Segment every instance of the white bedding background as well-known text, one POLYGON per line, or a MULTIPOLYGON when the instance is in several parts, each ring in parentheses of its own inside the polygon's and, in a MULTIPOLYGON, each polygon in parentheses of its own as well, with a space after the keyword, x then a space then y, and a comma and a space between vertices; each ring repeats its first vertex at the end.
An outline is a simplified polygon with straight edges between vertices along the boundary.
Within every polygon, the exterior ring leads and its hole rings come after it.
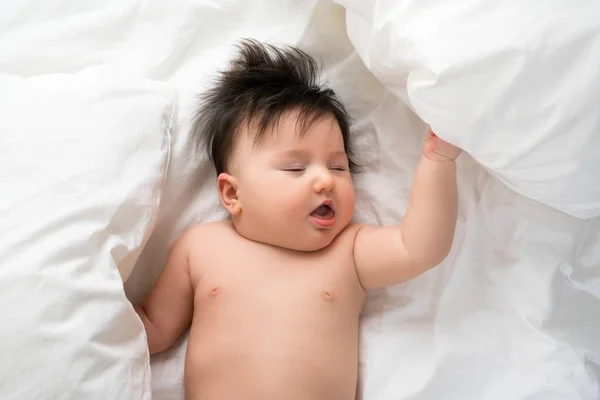
POLYGON ((0 243, 0 400, 68 399, 107 399, 116 400, 149 399, 151 394, 149 359, 143 325, 125 296, 122 280, 128 276, 135 260, 152 231, 168 165, 170 141, 170 122, 176 117, 174 93, 163 83, 102 68, 93 67, 73 74, 47 74, 28 77, 0 75, 0 243))
MULTIPOLYGON (((141 301, 163 266, 170 245, 189 224, 222 218, 214 186, 214 173, 205 156, 194 152, 188 130, 197 95, 207 86, 216 70, 225 66, 239 38, 250 37, 270 42, 299 45, 322 58, 327 81, 344 97, 355 119, 358 152, 368 171, 357 178, 357 220, 387 225, 400 222, 407 205, 412 176, 428 121, 443 136, 471 150, 459 159, 460 210, 455 243, 449 257, 437 268, 406 284, 370 293, 361 327, 361 400, 600 400, 600 256, 599 179, 598 117, 600 70, 598 28, 587 15, 598 8, 595 1, 570 2, 589 11, 569 14, 569 5, 563 0, 547 0, 548 10, 519 1, 505 1, 493 15, 486 1, 462 2, 465 6, 436 13, 441 0, 380 2, 376 1, 175 0, 35 1, 20 0, 6 4, 0 16, 0 73, 28 77, 57 73, 74 74, 90 66, 104 66, 168 84, 177 94, 178 119, 173 128, 169 168, 156 226, 124 287, 131 301, 141 301), (521 87, 538 67, 549 67, 553 83, 539 79, 529 91, 521 87), (433 21, 443 27, 426 34, 419 27, 433 21), (514 15, 515 37, 501 36, 514 15), (582 128, 578 134, 564 134, 570 122, 582 128), (547 107, 525 110, 521 108, 537 104, 545 98, 547 107), (571 24, 567 35, 557 33, 567 20, 571 24), (491 20, 501 27, 486 35, 491 20), (498 156, 485 162, 483 149, 498 156), (531 24, 531 31, 516 29, 525 21, 531 24), (510 143, 527 143, 511 153, 510 143), (568 64, 583 52, 587 58, 568 64), (494 122, 503 124, 500 130, 490 129, 494 122), (523 46, 505 47, 522 39, 523 46), (529 64, 527 54, 541 63, 529 64), (559 67, 545 62, 561 59, 559 67), (543 152, 536 152, 536 143, 543 145, 543 152), (539 36, 527 43, 527 34, 539 36), (520 61, 511 64, 511 53, 520 61)), ((183 400, 183 364, 186 340, 184 336, 173 348, 152 358, 152 387, 154 400, 183 400)), ((132 265, 120 263, 121 273, 132 265)), ((8 362, 0 357, 0 367, 8 362)))

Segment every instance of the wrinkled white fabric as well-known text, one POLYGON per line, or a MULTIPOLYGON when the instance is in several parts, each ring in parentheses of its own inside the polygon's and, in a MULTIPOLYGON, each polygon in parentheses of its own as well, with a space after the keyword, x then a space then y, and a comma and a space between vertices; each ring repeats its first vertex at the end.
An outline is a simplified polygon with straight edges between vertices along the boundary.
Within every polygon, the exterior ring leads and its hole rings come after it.
POLYGON ((147 239, 156 218, 169 155, 169 125, 174 113, 174 97, 167 84, 91 69, 77 74, 55 74, 24 78, 0 74, 0 143, 0 349, 0 398, 7 400, 63 399, 68 400, 150 400, 151 394, 149 360, 143 326, 125 295, 121 275, 127 277, 142 246, 147 239))
POLYGON ((347 8, 347 26, 349 37, 366 65, 390 90, 407 104, 442 137, 464 149, 496 177, 521 194, 579 218, 589 218, 600 215, 600 186, 597 176, 600 166, 600 75, 600 2, 584 0, 548 0, 537 2, 510 1, 416 0, 336 0, 347 8))
MULTIPOLYGON (((360 399, 377 400, 598 400, 599 388, 600 287, 600 219, 583 221, 526 198, 503 184, 466 154, 459 159, 460 215, 453 252, 442 265, 408 284, 371 293, 362 318, 360 366, 360 399)), ((51 72, 73 73, 91 65, 106 65, 110 68, 170 83, 176 90, 179 108, 167 181, 156 226, 126 285, 127 295, 135 302, 141 301, 163 266, 169 247, 184 229, 193 223, 223 218, 214 186, 215 176, 204 155, 196 153, 188 127, 198 93, 208 86, 216 70, 225 66, 239 37, 251 37, 275 43, 298 44, 319 57, 325 65, 324 77, 341 95, 354 115, 358 153, 367 171, 356 179, 358 202, 356 220, 388 225, 400 222, 407 205, 412 179, 426 126, 416 114, 413 100, 398 94, 382 74, 382 85, 363 64, 364 53, 353 49, 351 21, 341 6, 325 1, 276 1, 119 0, 70 2, 54 0, 36 5, 38 12, 32 14, 21 1, 22 12, 0 15, 0 71, 32 77, 51 72)), ((154 400, 182 400, 186 334, 171 349, 152 358, 152 387, 154 400)), ((499 88, 506 87, 506 102, 499 103, 493 114, 511 113, 526 126, 529 114, 515 106, 527 101, 523 91, 511 91, 511 81, 492 81, 499 88)), ((397 2, 414 11, 408 21, 422 21, 421 10, 437 2, 397 2)), ((345 4, 357 15, 373 10, 373 0, 345 4)), ((447 121, 434 127, 448 133, 454 125, 447 121)), ((556 88, 557 96, 575 90, 562 81, 564 92, 556 88)), ((457 63, 453 74, 468 77, 457 63)), ((470 28, 466 13, 464 26, 466 38, 470 28)), ((582 146, 581 139, 574 137, 572 146, 582 146)), ((438 97, 432 94, 428 97, 433 105, 438 97)), ((461 108, 460 119, 469 113, 461 108)), ((448 27, 455 25, 449 15, 448 27)), ((565 191, 564 196, 580 193, 565 191)), ((382 40, 377 46, 389 46, 382 40)))

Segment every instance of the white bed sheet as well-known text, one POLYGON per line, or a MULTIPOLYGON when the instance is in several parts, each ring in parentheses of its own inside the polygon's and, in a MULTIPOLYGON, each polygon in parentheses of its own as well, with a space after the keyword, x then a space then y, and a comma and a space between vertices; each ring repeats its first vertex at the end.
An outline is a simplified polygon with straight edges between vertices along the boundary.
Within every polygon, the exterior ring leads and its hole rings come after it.
MULTIPOLYGON (((580 221, 516 194, 492 177, 465 155, 460 161, 460 219, 452 255, 438 268, 408 284, 371 293, 364 313, 361 340, 361 398, 382 400, 469 399, 510 400, 599 399, 600 391, 600 220, 580 221)), ((218 45, 197 45, 195 54, 187 49, 187 57, 170 79, 182 90, 178 148, 193 160, 188 149, 183 150, 193 97, 214 68, 226 62, 231 41, 244 36, 298 44, 320 53, 325 59, 330 80, 349 103, 357 120, 360 155, 369 164, 368 172, 357 179, 359 202, 356 219, 382 224, 399 223, 406 208, 412 177, 425 127, 406 106, 373 80, 353 50, 344 32, 344 11, 336 6, 308 2, 294 10, 287 4, 286 19, 264 10, 263 3, 254 5, 260 18, 248 17, 218 45)), ((184 188, 194 163, 175 169, 170 197, 163 205, 161 222, 138 263, 138 273, 127 285, 131 297, 140 299, 166 257, 167 247, 190 223, 221 218, 211 168, 203 158, 195 183, 184 188)), ((159 400, 182 399, 182 370, 186 340, 184 336, 173 349, 152 359, 154 397, 159 400)), ((171 54, 198 42, 197 38, 168 36, 171 54)))
MULTIPOLYGON (((524 198, 495 180, 465 154, 459 161, 460 213, 455 243, 448 259, 439 267, 405 285, 371 292, 361 321, 361 398, 367 400, 501 400, 587 400, 600 399, 600 219, 581 221, 524 198)), ((225 65, 240 37, 300 45, 322 55, 330 81, 348 103, 356 120, 359 154, 369 170, 357 179, 357 220, 387 225, 400 222, 407 205, 409 191, 425 125, 399 100, 382 87, 364 67, 346 37, 343 8, 327 1, 208 0, 79 2, 55 1, 30 6, 27 22, 38 26, 36 31, 12 29, 18 21, 0 19, 0 48, 4 48, 0 71, 28 76, 52 72, 75 72, 89 65, 106 64, 170 83, 178 92, 179 119, 173 143, 168 180, 157 226, 125 287, 131 300, 140 302, 163 266, 169 247, 183 230, 193 223, 222 218, 213 182, 214 174, 205 157, 194 152, 187 133, 197 94, 210 83, 211 74, 225 65)), ((153 392, 155 400, 183 400, 182 383, 186 336, 170 350, 152 358, 153 392)))

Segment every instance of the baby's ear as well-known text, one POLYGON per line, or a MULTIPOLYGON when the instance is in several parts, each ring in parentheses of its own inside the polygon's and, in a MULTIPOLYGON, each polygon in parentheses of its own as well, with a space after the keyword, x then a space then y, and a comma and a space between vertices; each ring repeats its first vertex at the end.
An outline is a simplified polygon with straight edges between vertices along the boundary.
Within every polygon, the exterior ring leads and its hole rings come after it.
POLYGON ((217 185, 220 199, 222 204, 231 215, 234 216, 238 215, 242 209, 240 200, 237 194, 238 188, 238 184, 236 179, 232 175, 225 173, 221 173, 217 178, 217 185))

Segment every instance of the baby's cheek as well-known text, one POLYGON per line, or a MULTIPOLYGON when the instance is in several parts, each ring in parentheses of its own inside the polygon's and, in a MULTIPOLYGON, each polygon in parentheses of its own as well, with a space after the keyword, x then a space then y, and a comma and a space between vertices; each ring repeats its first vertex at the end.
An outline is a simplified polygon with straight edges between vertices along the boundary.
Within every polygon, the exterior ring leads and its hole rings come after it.
POLYGON ((338 194, 340 198, 344 205, 349 206, 353 208, 355 203, 355 197, 354 188, 351 182, 345 182, 345 181, 338 186, 338 194))
POLYGON ((341 200, 344 216, 350 219, 354 213, 355 205, 356 205, 354 192, 352 190, 348 190, 345 192, 340 194, 340 202, 341 200))
POLYGON ((281 214, 286 215, 293 211, 296 207, 297 199, 294 198, 292 191, 285 187, 281 187, 277 188, 271 188, 267 193, 266 191, 262 205, 268 213, 275 214, 281 214))
POLYGON ((311 196, 303 196, 302 193, 298 193, 290 192, 286 199, 281 201, 285 204, 285 209, 287 214, 291 217, 304 217, 311 213, 317 205, 314 204, 315 199, 311 196))
POLYGON ((290 217, 296 216, 301 213, 306 214, 308 205, 302 203, 298 198, 291 197, 282 201, 280 203, 283 208, 285 215, 290 217))

